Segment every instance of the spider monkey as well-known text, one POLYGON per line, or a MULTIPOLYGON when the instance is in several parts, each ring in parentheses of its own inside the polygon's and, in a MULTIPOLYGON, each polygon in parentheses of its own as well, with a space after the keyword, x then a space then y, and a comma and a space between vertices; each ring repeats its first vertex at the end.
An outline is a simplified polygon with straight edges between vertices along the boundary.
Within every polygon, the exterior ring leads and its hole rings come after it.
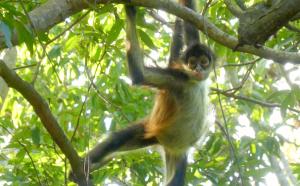
MULTIPOLYGON (((184 22, 178 18, 176 20, 171 47, 169 64, 168 68, 164 68, 145 67, 143 61, 143 54, 140 48, 136 28, 135 16, 136 12, 135 6, 125 5, 127 23, 126 27, 127 53, 127 60, 129 71, 133 84, 140 85, 145 85, 157 88, 158 92, 152 112, 141 121, 135 123, 127 128, 112 134, 105 140, 93 148, 86 156, 85 161, 88 166, 106 161, 109 156, 116 152, 127 151, 142 148, 153 145, 161 145, 165 152, 166 179, 165 181, 167 186, 183 186, 187 163, 186 152, 200 137, 202 137, 208 128, 206 119, 208 100, 208 90, 207 79, 212 67, 214 60, 214 55, 210 49, 199 42, 199 34, 197 29, 189 23, 184 22), (186 50, 180 54, 184 44, 183 38, 185 38, 186 50)), ((193 0, 179 0, 180 3, 194 10, 193 0)))

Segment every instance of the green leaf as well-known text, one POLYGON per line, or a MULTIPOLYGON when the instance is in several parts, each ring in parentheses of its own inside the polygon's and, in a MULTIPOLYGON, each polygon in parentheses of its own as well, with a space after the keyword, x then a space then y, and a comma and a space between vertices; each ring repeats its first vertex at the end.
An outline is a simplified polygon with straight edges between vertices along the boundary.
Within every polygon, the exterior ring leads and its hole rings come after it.
POLYGON ((0 8, 6 9, 10 17, 11 16, 22 16, 22 13, 17 10, 15 5, 14 7, 13 4, 8 1, 6 2, 0 2, 0 8))
POLYGON ((297 100, 297 98, 296 98, 294 93, 290 92, 288 96, 286 96, 281 105, 282 106, 281 109, 281 113, 284 118, 286 115, 286 111, 288 107, 293 107, 295 104, 297 100))
POLYGON ((142 30, 140 28, 138 31, 142 41, 150 48, 152 49, 156 49, 156 47, 153 42, 152 39, 148 36, 149 35, 142 30))
POLYGON ((18 38, 20 42, 25 42, 26 45, 31 54, 33 53, 33 49, 34 39, 32 33, 28 30, 24 24, 18 21, 15 21, 14 24, 17 31, 18 38))
POLYGON ((114 7, 112 4, 106 4, 106 5, 98 9, 100 10, 96 12, 100 14, 101 14, 113 12, 115 8, 114 7))
POLYGON ((36 127, 32 129, 31 132, 32 140, 34 144, 38 146, 39 144, 40 146, 40 129, 37 127, 36 127))
POLYGON ((252 143, 250 146, 250 150, 252 154, 255 154, 256 152, 256 145, 252 143))
POLYGON ((9 49, 10 48, 13 46, 11 40, 11 31, 9 27, 4 22, 0 21, 0 32, 4 33, 5 43, 9 49))
POLYGON ((246 172, 244 176, 250 177, 251 176, 258 178, 259 177, 264 177, 267 173, 271 171, 271 168, 267 167, 268 168, 261 168, 257 170, 258 169, 254 169, 246 172))
POLYGON ((54 45, 52 49, 49 51, 48 55, 50 59, 56 58, 56 57, 60 56, 61 52, 61 46, 59 45, 54 45))
POLYGON ((116 20, 110 30, 108 34, 107 40, 107 44, 108 42, 109 44, 116 40, 118 37, 122 28, 123 28, 124 23, 123 20, 120 19, 116 19, 116 20))
POLYGON ((279 143, 274 139, 276 138, 271 137, 267 137, 263 142, 263 144, 266 150, 271 154, 276 155, 278 156, 279 154, 279 143))
POLYGON ((290 91, 288 90, 280 90, 282 91, 277 91, 273 92, 270 96, 268 96, 267 100, 272 101, 276 101, 281 100, 282 102, 283 98, 287 97, 290 93, 290 91))
POLYGON ((76 36, 71 36, 71 38, 69 38, 65 44, 64 50, 67 52, 69 52, 78 46, 79 41, 80 43, 80 38, 76 36))
POLYGON ((23 160, 25 155, 25 150, 21 149, 20 149, 16 155, 17 158, 21 160, 23 160))

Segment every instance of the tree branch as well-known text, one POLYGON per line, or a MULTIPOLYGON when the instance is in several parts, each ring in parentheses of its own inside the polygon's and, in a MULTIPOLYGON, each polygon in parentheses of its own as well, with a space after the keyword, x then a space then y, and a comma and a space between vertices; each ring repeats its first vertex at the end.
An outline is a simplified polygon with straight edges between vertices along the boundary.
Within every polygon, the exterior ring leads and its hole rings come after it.
POLYGON ((242 9, 240 10, 246 10, 247 6, 246 8, 245 1, 243 0, 235 0, 236 4, 242 9))
MULTIPOLYGON (((211 90, 221 94, 227 97, 231 97, 232 98, 242 100, 263 106, 264 107, 275 108, 273 107, 282 108, 282 105, 281 105, 277 103, 272 103, 266 102, 259 100, 251 98, 245 96, 232 94, 222 90, 215 88, 211 88, 211 90)), ((300 114, 300 110, 295 109, 290 107, 287 107, 287 109, 296 113, 300 114)))
POLYGON ((300 12, 296 14, 291 20, 291 21, 295 21, 299 19, 300 19, 300 12))
POLYGON ((224 0, 224 2, 226 5, 226 6, 231 13, 235 16, 239 18, 240 17, 243 15, 243 11, 239 6, 235 4, 230 0, 224 0))
POLYGON ((10 70, 2 60, 0 60, 0 76, 4 79, 8 86, 13 88, 23 95, 24 98, 33 106, 34 110, 40 119, 42 123, 52 138, 62 151, 69 160, 72 168, 76 175, 81 181, 81 185, 87 185, 85 182, 85 175, 82 169, 82 163, 81 159, 65 134, 63 130, 62 130, 53 114, 51 112, 49 107, 47 103, 35 89, 31 85, 20 78, 14 71, 10 70))
MULTIPOLYGON (((29 13, 29 15, 35 28, 39 32, 43 32, 47 31, 56 24, 63 21, 68 17, 90 6, 97 4, 103 4, 114 3, 123 4, 128 3, 128 0, 76 0, 69 1, 67 0, 49 0, 29 13)), ((205 34, 217 42, 229 48, 234 49, 238 43, 238 39, 222 31, 206 18, 197 13, 170 0, 131 0, 130 3, 136 6, 140 6, 157 9, 161 9, 171 14, 173 14, 193 24, 194 25, 205 34)), ((283 64, 287 62, 296 64, 300 64, 300 54, 296 52, 289 52, 277 51, 273 49, 265 47, 257 48, 248 45, 246 46, 240 47, 236 50, 259 56, 263 58, 274 60, 275 62, 283 64)), ((19 43, 17 40, 17 34, 13 35, 12 43, 15 45, 19 43)), ((5 47, 4 40, 0 36, 0 49, 5 47)))
POLYGON ((260 46, 264 44, 271 36, 275 34, 293 18, 300 10, 300 5, 299 7, 300 0, 285 0, 278 3, 274 3, 273 5, 271 1, 269 6, 266 2, 262 2, 254 5, 247 9, 239 18, 239 26, 238 30, 239 44, 236 46, 241 46, 245 44, 249 45, 260 46))

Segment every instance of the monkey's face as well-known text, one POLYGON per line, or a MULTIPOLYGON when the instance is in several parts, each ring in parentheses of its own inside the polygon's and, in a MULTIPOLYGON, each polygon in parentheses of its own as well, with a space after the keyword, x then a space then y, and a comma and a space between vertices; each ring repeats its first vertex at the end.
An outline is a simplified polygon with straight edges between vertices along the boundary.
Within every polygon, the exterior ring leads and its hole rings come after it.
POLYGON ((190 56, 187 61, 187 65, 190 70, 192 71, 194 76, 199 80, 203 80, 207 78, 209 74, 210 70, 211 63, 209 59, 206 55, 202 55, 197 57, 195 56, 190 56))

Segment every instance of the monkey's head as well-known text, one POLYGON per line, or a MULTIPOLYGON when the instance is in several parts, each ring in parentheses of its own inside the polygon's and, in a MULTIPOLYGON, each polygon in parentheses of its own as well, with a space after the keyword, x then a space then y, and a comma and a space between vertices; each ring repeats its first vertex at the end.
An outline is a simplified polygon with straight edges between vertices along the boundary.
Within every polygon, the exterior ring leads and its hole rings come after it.
POLYGON ((207 79, 212 68, 215 57, 212 51, 206 46, 199 43, 197 43, 188 47, 185 51, 182 56, 182 59, 184 63, 187 67, 193 74, 198 80, 203 80, 207 79))

